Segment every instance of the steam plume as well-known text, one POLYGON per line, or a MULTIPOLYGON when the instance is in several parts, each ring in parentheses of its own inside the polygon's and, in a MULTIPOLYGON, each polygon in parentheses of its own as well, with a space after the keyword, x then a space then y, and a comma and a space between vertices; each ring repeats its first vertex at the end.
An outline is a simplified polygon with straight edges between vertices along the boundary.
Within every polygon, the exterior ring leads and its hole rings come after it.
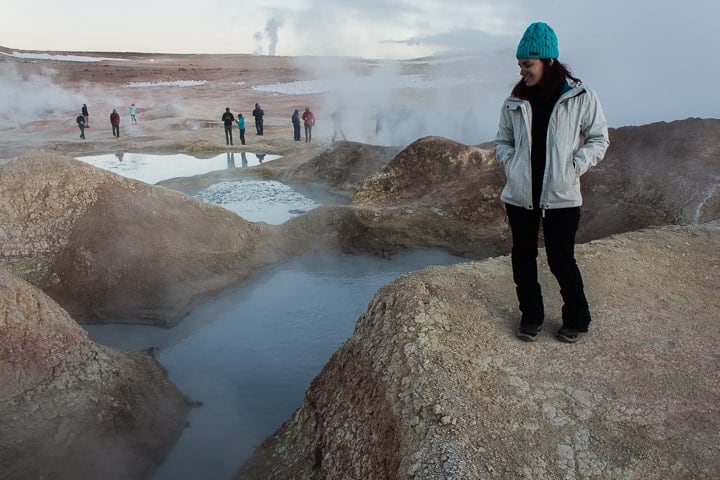
POLYGON ((283 23, 282 18, 278 17, 275 17, 268 19, 265 30, 270 42, 268 51, 269 55, 274 56, 276 53, 276 49, 278 41, 278 31, 283 23))

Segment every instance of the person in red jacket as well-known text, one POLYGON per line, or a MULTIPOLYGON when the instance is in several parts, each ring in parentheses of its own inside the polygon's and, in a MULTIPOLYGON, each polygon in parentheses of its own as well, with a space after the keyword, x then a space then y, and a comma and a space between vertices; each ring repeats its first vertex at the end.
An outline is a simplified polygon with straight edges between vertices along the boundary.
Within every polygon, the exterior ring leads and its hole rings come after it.
POLYGON ((311 136, 312 128, 315 124, 315 119, 313 114, 307 106, 302 116, 304 122, 305 138, 305 142, 307 143, 311 141, 311 136))
POLYGON ((110 116, 110 120, 112 128, 113 133, 113 137, 114 136, 119 138, 120 134, 120 116, 116 109, 114 108, 110 116))

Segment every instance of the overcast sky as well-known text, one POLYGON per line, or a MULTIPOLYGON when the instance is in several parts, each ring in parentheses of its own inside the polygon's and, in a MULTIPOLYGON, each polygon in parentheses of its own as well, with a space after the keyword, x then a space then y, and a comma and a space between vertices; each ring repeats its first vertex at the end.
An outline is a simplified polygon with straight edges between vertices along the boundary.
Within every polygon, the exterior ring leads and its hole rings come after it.
POLYGON ((716 33, 720 18, 720 0, 453 0, 264 0, 253 2, 226 0, 124 0, 117 2, 66 0, 0 0, 0 46, 27 50, 207 53, 239 53, 294 56, 307 55, 335 55, 374 58, 410 59, 442 52, 509 49, 508 62, 515 63, 512 53, 526 25, 539 19, 552 25, 559 36, 560 59, 566 63, 614 109, 616 124, 679 119, 689 116, 720 117, 720 98, 715 87, 720 77, 720 39, 716 33))
POLYGON ((635 44, 652 52, 638 50, 636 54, 664 52, 683 55, 720 44, 713 34, 720 20, 720 2, 713 0, 598 0, 594 1, 572 0, 455 0, 451 2, 435 0, 265 0, 254 2, 219 0, 128 0, 109 2, 78 0, 0 0, 0 45, 12 48, 45 50, 210 53, 256 53, 286 55, 347 55, 374 58, 412 58, 440 51, 474 47, 485 48, 514 45, 528 23, 538 20, 546 21, 555 27, 561 38, 561 50, 577 42, 591 54, 610 57, 620 49, 631 49, 635 44))

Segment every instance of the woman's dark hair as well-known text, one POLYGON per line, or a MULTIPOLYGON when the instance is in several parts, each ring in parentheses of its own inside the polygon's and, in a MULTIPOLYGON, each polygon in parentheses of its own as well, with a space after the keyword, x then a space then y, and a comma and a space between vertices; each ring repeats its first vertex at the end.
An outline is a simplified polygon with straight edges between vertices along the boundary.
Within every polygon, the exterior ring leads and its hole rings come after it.
POLYGON ((556 59, 552 63, 550 59, 540 59, 544 66, 543 76, 540 82, 535 87, 528 87, 522 79, 516 84, 511 92, 513 96, 524 99, 529 99, 531 95, 538 95, 542 98, 549 99, 554 97, 557 98, 565 83, 566 79, 570 79, 577 83, 580 83, 580 79, 573 76, 569 67, 556 59))

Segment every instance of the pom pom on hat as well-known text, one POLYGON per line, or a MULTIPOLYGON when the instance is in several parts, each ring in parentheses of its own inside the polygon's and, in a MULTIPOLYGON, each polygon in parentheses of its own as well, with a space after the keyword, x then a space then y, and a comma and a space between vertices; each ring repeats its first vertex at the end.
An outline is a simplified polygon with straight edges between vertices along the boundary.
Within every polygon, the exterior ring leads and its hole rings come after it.
POLYGON ((517 48, 516 54, 516 58, 541 59, 557 59, 559 56, 558 39, 554 31, 548 24, 541 22, 536 22, 528 26, 523 35, 517 48))

